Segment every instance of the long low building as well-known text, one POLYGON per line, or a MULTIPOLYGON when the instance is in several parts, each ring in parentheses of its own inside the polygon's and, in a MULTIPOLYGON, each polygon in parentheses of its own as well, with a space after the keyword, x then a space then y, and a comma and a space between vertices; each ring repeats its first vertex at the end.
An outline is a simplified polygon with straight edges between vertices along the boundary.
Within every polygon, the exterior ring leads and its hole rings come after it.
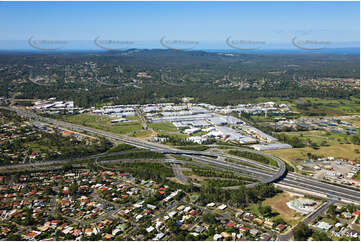
POLYGON ((270 144, 260 144, 252 145, 251 147, 258 151, 268 150, 283 149, 288 149, 292 148, 292 146, 288 144, 280 143, 274 143, 270 144))
POLYGON ((204 120, 213 117, 213 115, 211 114, 198 114, 194 115, 178 116, 163 117, 155 118, 153 118, 149 120, 151 123, 156 122, 176 122, 189 121, 204 120))
POLYGON ((245 125, 242 125, 241 128, 243 131, 264 141, 269 142, 275 142, 279 140, 269 135, 254 127, 245 125))
POLYGON ((249 137, 243 135, 239 133, 235 130, 231 128, 223 126, 217 126, 213 129, 214 130, 210 132, 205 136, 222 138, 229 141, 236 141, 243 144, 252 143, 258 142, 253 138, 249 137))
POLYGON ((188 121, 176 122, 172 122, 174 126, 178 128, 179 129, 187 128, 191 126, 194 127, 206 127, 212 125, 204 120, 197 120, 195 121, 188 121))
POLYGON ((207 141, 208 139, 206 137, 196 136, 192 136, 188 138, 187 137, 187 141, 192 141, 190 142, 201 144, 207 141))

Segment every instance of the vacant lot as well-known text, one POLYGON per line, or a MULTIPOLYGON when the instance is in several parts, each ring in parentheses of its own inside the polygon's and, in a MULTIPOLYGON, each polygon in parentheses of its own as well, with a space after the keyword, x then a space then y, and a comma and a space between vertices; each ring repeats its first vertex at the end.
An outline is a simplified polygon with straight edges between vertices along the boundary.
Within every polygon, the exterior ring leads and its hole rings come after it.
POLYGON ((266 199, 263 203, 264 206, 267 205, 271 206, 274 211, 279 213, 281 218, 289 224, 294 225, 298 223, 302 217, 302 216, 295 211, 289 208, 286 204, 288 201, 293 200, 299 198, 296 196, 294 196, 289 193, 285 192, 283 192, 271 198, 266 199))
POLYGON ((115 118, 111 118, 106 116, 101 116, 89 114, 79 114, 77 115, 70 115, 62 116, 62 119, 69 122, 90 127, 107 131, 115 133, 124 134, 128 134, 138 130, 142 130, 142 127, 138 118, 134 117, 128 118, 129 122, 119 123, 112 124, 110 121, 115 118))
POLYGON ((310 153, 321 156, 332 156, 336 158, 347 158, 353 160, 359 160, 359 154, 355 150, 359 149, 359 145, 347 144, 336 144, 338 145, 333 145, 326 147, 321 147, 318 149, 314 149, 310 147, 289 149, 275 150, 267 151, 265 152, 276 156, 290 163, 294 164, 298 161, 302 161, 308 158, 307 153, 310 153))
POLYGON ((129 136, 138 138, 142 139, 150 137, 153 133, 152 131, 148 130, 139 130, 131 134, 129 134, 129 136))
POLYGON ((157 131, 158 136, 159 135, 163 135, 171 137, 178 139, 184 139, 188 137, 189 137, 189 135, 180 133, 173 132, 157 131))
POLYGON ((166 131, 173 132, 177 131, 177 128, 170 122, 160 122, 156 123, 153 123, 149 124, 149 127, 156 131, 166 131))

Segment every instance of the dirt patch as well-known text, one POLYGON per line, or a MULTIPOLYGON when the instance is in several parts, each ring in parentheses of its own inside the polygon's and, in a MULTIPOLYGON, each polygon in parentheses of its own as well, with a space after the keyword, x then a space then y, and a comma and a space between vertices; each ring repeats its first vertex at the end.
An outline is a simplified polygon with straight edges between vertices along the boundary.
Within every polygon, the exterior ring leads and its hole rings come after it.
POLYGON ((310 153, 321 156, 332 156, 336 158, 348 158, 352 160, 359 160, 359 154, 355 152, 355 149, 359 149, 359 146, 351 144, 340 144, 336 145, 332 145, 327 147, 321 147, 317 150, 313 149, 309 147, 288 149, 276 150, 267 151, 265 152, 278 157, 284 160, 289 163, 295 163, 295 161, 300 161, 308 159, 307 153, 310 153))
POLYGON ((176 183, 183 184, 181 181, 174 177, 169 177, 171 178, 166 178, 169 180, 176 183))
POLYGON ((282 218, 283 219, 288 223, 292 225, 294 225, 298 223, 302 218, 302 216, 300 215, 295 211, 289 208, 286 203, 291 200, 293 200, 299 198, 299 196, 296 196, 287 192, 283 192, 271 198, 266 199, 263 203, 263 205, 267 205, 271 206, 273 210, 279 213, 282 218))

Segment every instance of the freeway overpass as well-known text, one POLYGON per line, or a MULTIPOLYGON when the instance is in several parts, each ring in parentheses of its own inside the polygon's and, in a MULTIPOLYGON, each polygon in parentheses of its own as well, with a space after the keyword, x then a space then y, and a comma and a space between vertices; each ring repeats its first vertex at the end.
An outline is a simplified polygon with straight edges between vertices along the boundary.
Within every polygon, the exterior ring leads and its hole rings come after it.
POLYGON ((234 159, 236 158, 207 152, 186 151, 179 150, 162 145, 138 140, 128 137, 120 136, 104 131, 65 122, 53 119, 46 118, 25 110, 6 107, 0 107, 8 110, 15 111, 20 115, 56 125, 59 127, 64 127, 85 132, 88 132, 100 136, 119 141, 141 148, 150 150, 166 154, 178 154, 188 156, 194 160, 206 163, 213 165, 222 166, 228 169, 239 172, 248 172, 265 178, 260 182, 267 182, 265 183, 276 182, 283 186, 312 192, 318 194, 322 194, 326 196, 332 196, 356 203, 360 203, 360 192, 352 189, 343 187, 336 185, 327 183, 294 173, 288 173, 284 163, 276 157, 258 151, 246 150, 249 152, 253 152, 267 156, 276 161, 279 167, 278 169, 266 166, 255 161, 251 161, 246 159, 237 159, 240 161, 256 164, 264 168, 260 169, 242 165, 218 160, 216 157, 222 156, 234 159))
MULTIPOLYGON (((135 139, 131 139, 130 137, 120 137, 114 134, 108 132, 86 127, 65 122, 40 116, 32 112, 20 109, 10 108, 5 108, 16 112, 20 115, 35 119, 41 121, 51 123, 60 127, 64 127, 84 131, 115 140, 132 145, 140 148, 149 149, 153 151, 165 154, 173 154, 195 156, 202 156, 217 157, 220 155, 216 154, 207 152, 201 152, 181 150, 176 149, 167 147, 163 145, 146 142, 135 139)), ((272 156, 267 154, 262 154, 269 157, 277 162, 279 168, 277 172, 270 177, 267 177, 267 179, 261 182, 268 183, 274 182, 280 180, 285 176, 287 172, 286 167, 283 161, 278 158, 272 156)), ((249 150, 246 151, 260 154, 260 152, 249 150)))

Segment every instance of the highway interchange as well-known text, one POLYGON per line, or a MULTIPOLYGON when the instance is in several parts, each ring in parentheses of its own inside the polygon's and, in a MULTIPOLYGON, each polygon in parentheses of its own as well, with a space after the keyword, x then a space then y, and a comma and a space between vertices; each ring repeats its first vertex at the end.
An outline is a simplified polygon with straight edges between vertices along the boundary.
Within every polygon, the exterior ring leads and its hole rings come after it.
POLYGON ((165 154, 176 154, 188 157, 195 161, 204 163, 213 166, 223 167, 231 171, 249 174, 259 178, 259 182, 274 183, 289 190, 290 189, 295 192, 306 193, 310 193, 314 195, 326 197, 330 200, 339 200, 345 202, 360 204, 360 192, 356 190, 349 188, 324 182, 305 176, 291 172, 287 172, 284 162, 276 157, 260 152, 246 149, 249 152, 253 152, 267 156, 277 162, 279 168, 267 166, 258 162, 222 154, 218 154, 206 152, 189 151, 179 150, 163 145, 148 142, 129 137, 119 136, 112 133, 53 119, 42 117, 32 112, 26 110, 7 107, 0 108, 16 111, 19 115, 34 119, 38 121, 49 123, 56 126, 92 134, 128 144, 141 148, 165 154), (237 162, 232 162, 221 160, 227 158, 237 162))

